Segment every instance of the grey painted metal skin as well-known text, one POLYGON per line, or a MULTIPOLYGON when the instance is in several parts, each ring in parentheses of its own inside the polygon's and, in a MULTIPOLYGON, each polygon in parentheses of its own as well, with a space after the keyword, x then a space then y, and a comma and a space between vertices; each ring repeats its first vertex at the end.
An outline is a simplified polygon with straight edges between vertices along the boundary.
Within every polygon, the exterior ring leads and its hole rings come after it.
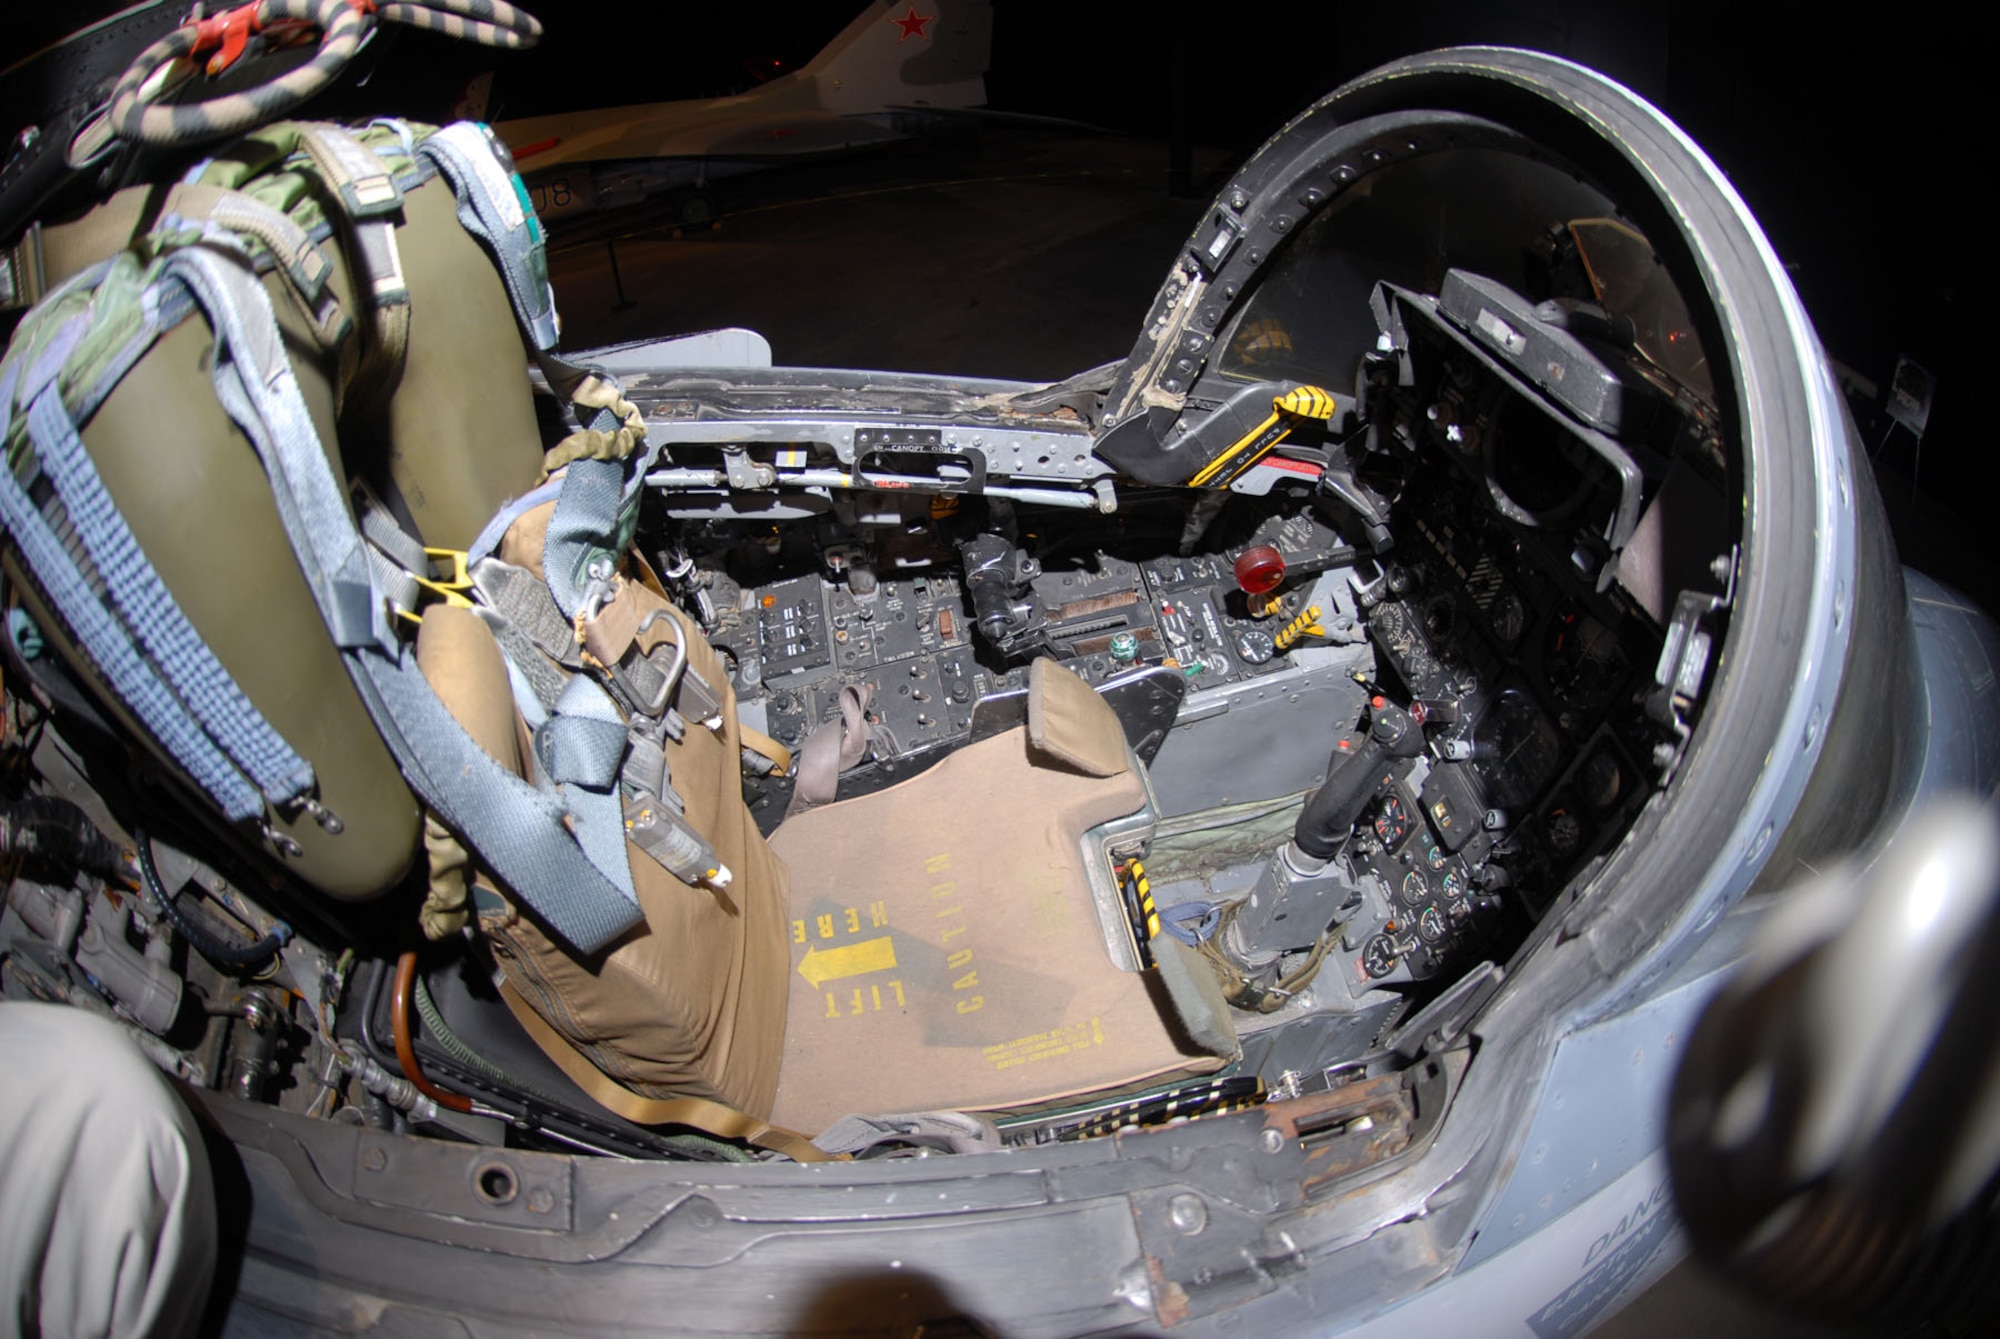
POLYGON ((215 1099, 211 1111, 240 1150, 250 1190, 249 1248, 229 1320, 230 1332, 797 1332, 835 1323, 839 1310, 914 1294, 1015 1336, 1171 1327, 1197 1333, 1576 1334, 1656 1277, 1680 1251, 1657 1140, 1675 1049, 1761 916, 1767 890, 1746 899, 1801 810, 1844 703, 1884 690, 1857 669, 1859 614, 1908 630, 1911 679, 1923 686, 1914 764, 1883 811, 1876 838, 1900 825, 1911 801, 1947 786, 1991 796, 2000 773, 1992 625, 1930 581, 1866 568, 1874 526, 1839 396, 1808 320, 1770 245, 1722 175, 1674 126, 1630 93, 1577 66, 1530 53, 1473 49, 1416 58, 1362 79, 1339 95, 1361 110, 1426 95, 1530 99, 1610 138, 1676 213, 1725 335, 1749 452, 1742 559, 1729 644, 1672 806, 1648 819, 1582 888, 1551 911, 1469 1028, 1480 1049, 1420 1061, 1418 1136, 1410 1151, 1307 1200, 1304 1150, 1251 1111, 1173 1128, 990 1155, 836 1165, 674 1166, 457 1147, 336 1126, 215 1099), (502 1205, 480 1198, 479 1172, 504 1162, 523 1191, 502 1205))

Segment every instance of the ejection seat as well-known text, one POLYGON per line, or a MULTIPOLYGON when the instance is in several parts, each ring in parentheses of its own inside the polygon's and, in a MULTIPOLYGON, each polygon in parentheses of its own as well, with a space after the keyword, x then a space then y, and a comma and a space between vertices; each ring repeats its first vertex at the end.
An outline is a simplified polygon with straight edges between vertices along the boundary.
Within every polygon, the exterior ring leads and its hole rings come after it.
MULTIPOLYGON (((890 788, 796 813, 766 843, 742 799, 736 706, 721 661, 692 621, 637 581, 623 591, 687 652, 689 668, 723 697, 713 729, 693 725, 668 746, 668 773, 693 825, 733 874, 726 890, 686 884, 634 846, 630 866, 646 921, 595 957, 579 958, 493 886, 481 917, 519 1020, 579 1087, 620 1116, 643 1123, 687 1124, 734 1134, 785 1148, 786 1130, 816 1135, 845 1115, 1019 1109, 1213 1071, 1237 1053, 1227 1008, 1207 967, 1169 936, 1128 938, 1106 847, 1146 835, 1152 812, 1149 784, 1114 712, 1087 684, 1048 660, 1033 666, 1024 723, 968 745, 935 766, 890 788), (1155 968, 1115 960, 1120 942, 1145 945, 1155 968)), ((531 780, 534 755, 493 633, 471 611, 440 606, 427 612, 418 639, 418 662, 446 706, 489 755, 531 780)), ((524 513, 495 555, 525 572, 539 571, 547 507, 524 513)))

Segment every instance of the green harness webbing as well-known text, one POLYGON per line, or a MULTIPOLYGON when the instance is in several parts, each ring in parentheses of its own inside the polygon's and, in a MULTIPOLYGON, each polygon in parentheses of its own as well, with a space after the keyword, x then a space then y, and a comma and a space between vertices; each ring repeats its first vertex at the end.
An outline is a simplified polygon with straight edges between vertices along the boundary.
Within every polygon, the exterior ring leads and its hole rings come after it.
MULTIPOLYGON (((200 167, 188 211, 163 218, 152 239, 164 253, 144 267, 130 252, 70 285, 84 302, 66 336, 33 340, 36 405, 28 420, 82 545, 134 636, 90 594, 93 580, 68 555, 19 484, 0 498, 0 509, 42 584, 112 686, 231 819, 257 818, 268 803, 310 802, 311 770, 271 729, 186 621, 98 483, 75 431, 157 337, 199 306, 216 334, 211 375, 220 404, 254 444, 271 482, 279 515, 322 616, 370 713, 410 785, 561 938, 588 955, 641 922, 629 868, 619 778, 630 743, 613 700, 589 676, 571 676, 536 729, 537 785, 498 767, 450 719, 387 624, 383 587, 393 535, 366 541, 352 520, 305 408, 245 238, 271 256, 313 315, 322 338, 343 336, 326 304, 326 265, 308 235, 316 213, 292 164, 307 154, 357 241, 360 288, 376 330, 359 381, 380 383, 400 357, 408 306, 392 229, 403 198, 393 170, 366 145, 336 126, 276 126, 244 141, 233 160, 200 167), (91 320, 114 309, 132 329, 110 331, 82 341, 91 320), (52 389, 58 367, 70 379, 71 407, 52 389), (115 275, 112 297, 140 293, 129 309, 107 299, 104 282, 115 275)), ((461 123, 418 143, 407 126, 372 127, 368 137, 445 176, 457 192, 460 221, 494 253, 521 323, 551 381, 588 411, 587 429, 642 441, 643 423, 610 381, 555 356, 556 323, 538 225, 508 164, 485 128, 461 123)), ((577 460, 562 485, 547 571, 556 605, 568 612, 596 580, 635 508, 637 474, 612 461, 577 460)))
MULTIPOLYGON (((622 816, 614 832, 593 814, 581 814, 495 763, 452 718, 387 625, 386 603, 374 591, 365 549, 298 389, 267 294, 248 268, 204 247, 175 251, 159 262, 159 286, 185 288, 205 312, 216 337, 212 376, 219 402, 252 442, 270 478, 281 522, 362 699, 415 793, 445 824, 463 835, 503 882, 579 953, 595 954, 643 919, 625 866, 622 816)), ((603 691, 581 678, 580 697, 603 691)), ((574 786, 591 786, 581 763, 574 786)))

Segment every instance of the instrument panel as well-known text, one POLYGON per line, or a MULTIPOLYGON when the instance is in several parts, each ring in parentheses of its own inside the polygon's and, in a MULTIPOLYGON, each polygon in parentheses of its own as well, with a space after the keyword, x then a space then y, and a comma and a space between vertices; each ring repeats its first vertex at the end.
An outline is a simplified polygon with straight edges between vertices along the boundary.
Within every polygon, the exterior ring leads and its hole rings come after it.
MULTIPOLYGON (((792 570, 740 559, 757 545, 755 533, 710 527, 711 546, 698 558, 715 621, 708 636, 731 666, 740 701, 764 707, 766 733, 796 749, 820 722, 837 718, 843 685, 872 683, 870 765, 899 777, 970 739, 975 707, 982 698, 1026 688, 1028 656, 1002 657, 979 635, 963 569, 947 546, 900 553, 905 565, 893 574, 873 571, 866 559, 888 557, 849 546, 787 554, 792 570), (837 565, 819 561, 825 551, 844 555, 837 565)), ((1115 524, 1083 522, 1052 536, 1023 535, 1023 547, 1040 569, 1028 584, 1043 652, 1094 686, 1141 665, 1178 667, 1192 691, 1248 682, 1284 670, 1288 663, 1276 642, 1287 615, 1252 616, 1232 572, 1238 553, 1263 544, 1276 549, 1295 576, 1295 603, 1317 575, 1353 557, 1336 530, 1303 501, 1288 509, 1252 498, 1262 511, 1234 528, 1214 550, 1179 556, 1169 538, 1118 535, 1115 524)), ((787 781, 767 777, 752 812, 773 826, 784 813, 787 781)))
MULTIPOLYGON (((1431 804, 1443 804, 1458 830, 1426 834, 1442 843, 1466 843, 1465 827, 1477 823, 1479 842, 1465 853, 1501 870, 1528 914, 1538 917, 1584 862, 1617 837, 1651 785, 1637 761, 1649 755, 1651 731, 1642 707, 1662 641, 1659 627, 1615 585, 1601 580, 1603 519, 1615 504, 1610 484, 1569 463, 1560 499, 1533 495, 1542 512, 1524 519, 1494 503, 1495 477, 1506 477, 1521 494, 1525 463, 1513 457, 1512 432, 1532 421, 1529 462, 1579 457, 1548 441, 1546 420, 1508 409, 1479 368, 1446 355, 1419 366, 1415 384, 1390 390, 1380 418, 1401 446, 1406 473, 1395 481, 1391 525, 1398 543, 1360 599, 1382 671, 1427 719, 1438 762, 1430 771, 1418 813, 1434 823, 1431 804)), ((1424 936, 1421 909, 1394 939, 1400 960, 1418 977, 1424 936)), ((1410 881, 1403 873, 1381 871, 1399 890, 1410 881)), ((1387 961, 1388 947, 1377 945, 1378 966, 1387 961)))

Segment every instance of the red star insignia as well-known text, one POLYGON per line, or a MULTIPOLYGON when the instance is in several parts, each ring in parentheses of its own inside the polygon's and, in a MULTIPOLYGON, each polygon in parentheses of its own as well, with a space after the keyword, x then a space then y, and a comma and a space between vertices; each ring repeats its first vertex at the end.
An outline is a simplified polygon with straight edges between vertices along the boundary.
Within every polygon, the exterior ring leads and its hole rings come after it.
POLYGON ((888 20, 902 30, 898 40, 899 44, 913 37, 927 40, 926 26, 934 20, 936 16, 921 16, 912 3, 905 16, 899 18, 892 16, 888 20))

